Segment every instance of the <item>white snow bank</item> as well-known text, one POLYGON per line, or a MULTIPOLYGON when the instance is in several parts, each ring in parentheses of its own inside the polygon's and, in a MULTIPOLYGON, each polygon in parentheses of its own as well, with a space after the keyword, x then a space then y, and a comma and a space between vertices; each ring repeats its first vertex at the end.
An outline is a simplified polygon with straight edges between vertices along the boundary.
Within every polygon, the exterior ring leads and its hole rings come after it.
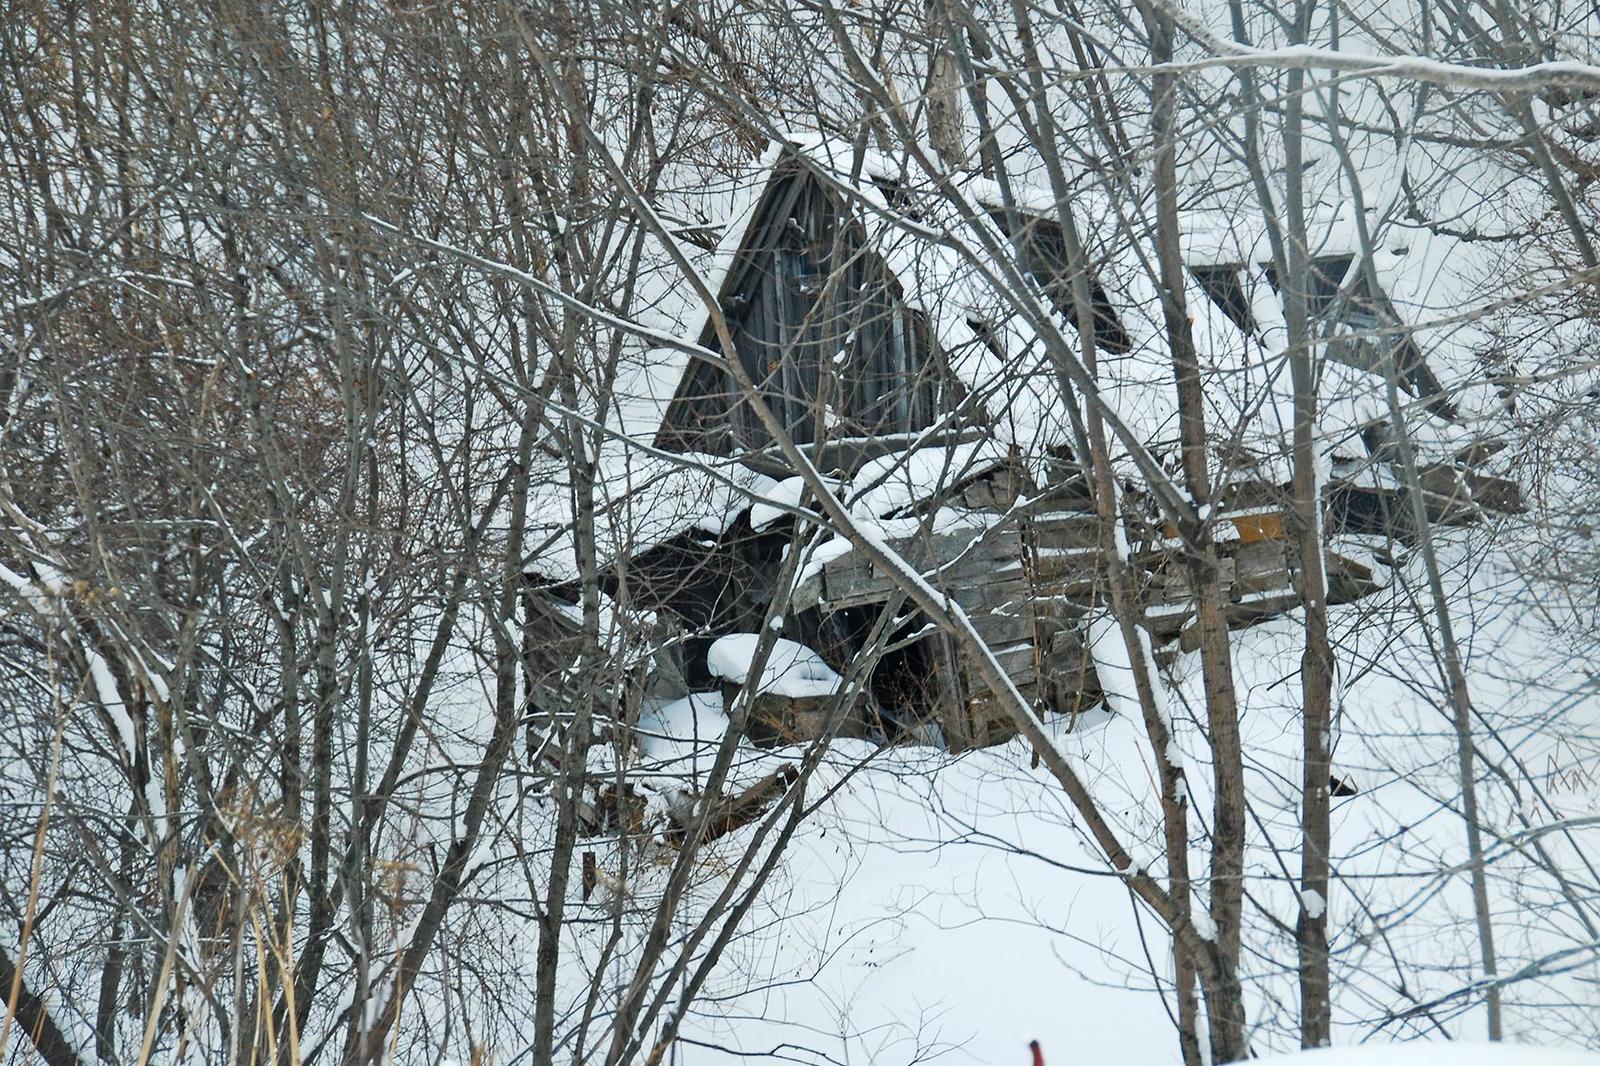
POLYGON ((1295 1064, 1299 1066, 1600 1066, 1600 1055, 1587 1052, 1504 1043, 1496 1044, 1464 1042, 1408 1042, 1388 1045, 1367 1045, 1322 1049, 1260 1059, 1261 1063, 1295 1064))
POLYGON ((896 453, 866 462, 853 478, 860 494, 849 504, 852 513, 862 517, 888 516, 905 507, 927 499, 959 482, 986 472, 1006 460, 1009 451, 1003 443, 993 438, 946 447, 926 447, 907 453, 896 453))
MULTIPOLYGON (((762 494, 760 499, 751 507, 750 518, 751 527, 756 530, 765 529, 794 508, 799 507, 806 490, 805 479, 799 476, 794 476, 778 482, 762 494)), ((833 479, 826 479, 835 484, 833 479)))
MULTIPOLYGON (((686 697, 669 701, 647 700, 642 708, 637 733, 643 758, 630 772, 647 798, 646 825, 659 826, 666 816, 680 821, 704 790, 705 777, 713 766, 729 725, 719 693, 692 693, 686 697)), ((738 794, 792 761, 781 753, 755 748, 747 739, 739 738, 722 787, 723 794, 738 794)))
MULTIPOLYGON (((764 668, 757 692, 791 697, 814 697, 831 695, 840 689, 844 680, 812 650, 794 641, 779 638, 775 642, 764 668)), ((760 637, 755 633, 736 633, 717 639, 708 650, 708 668, 713 675, 735 684, 745 684, 760 637)))
POLYGON ((641 712, 638 727, 640 747, 648 764, 670 764, 691 760, 697 755, 713 753, 727 731, 728 722, 720 696, 714 693, 692 693, 685 697, 669 701, 650 701, 641 712))
MULTIPOLYGON (((857 518, 856 527, 864 537, 871 537, 881 548, 887 542, 905 538, 966 530, 971 532, 974 542, 999 519, 996 515, 941 508, 930 515, 893 519, 857 518)), ((827 564, 853 552, 856 546, 846 537, 837 534, 813 543, 804 557, 795 584, 802 584, 823 571, 827 564)))

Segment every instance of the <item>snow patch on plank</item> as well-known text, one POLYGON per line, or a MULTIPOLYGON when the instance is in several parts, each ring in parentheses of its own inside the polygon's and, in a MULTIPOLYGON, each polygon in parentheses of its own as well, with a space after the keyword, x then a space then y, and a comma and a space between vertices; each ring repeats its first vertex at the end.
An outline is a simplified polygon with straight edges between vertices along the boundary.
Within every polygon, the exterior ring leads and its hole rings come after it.
MULTIPOLYGON (((815 651, 795 641, 777 638, 763 668, 757 692, 795 698, 830 696, 842 688, 843 680, 815 651)), ((708 650, 708 667, 712 675, 741 686, 747 682, 760 636, 752 633, 736 633, 718 639, 708 650)))

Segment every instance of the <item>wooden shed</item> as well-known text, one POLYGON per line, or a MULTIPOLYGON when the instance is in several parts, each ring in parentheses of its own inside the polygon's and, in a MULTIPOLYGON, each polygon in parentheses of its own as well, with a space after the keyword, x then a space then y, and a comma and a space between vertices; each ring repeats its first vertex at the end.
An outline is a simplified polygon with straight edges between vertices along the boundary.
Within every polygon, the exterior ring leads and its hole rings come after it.
MULTIPOLYGON (((886 542, 964 608, 1014 684, 1044 714, 1075 715, 1103 699, 1087 622, 1104 606, 1101 535, 1076 461, 1059 446, 1043 459, 1000 448, 991 409, 973 395, 982 384, 958 373, 928 310, 939 297, 892 266, 868 224, 870 211, 893 202, 906 209, 906 192, 869 168, 838 183, 795 155, 779 155, 766 174, 718 279, 718 301, 735 339, 737 358, 779 420, 821 471, 859 488, 867 470, 888 470, 917 456, 944 456, 947 470, 875 517, 894 527, 886 542)), ((608 592, 624 567, 632 604, 677 627, 670 657, 683 685, 704 692, 715 687, 704 653, 719 636, 758 630, 768 612, 793 532, 793 516, 758 519, 748 505, 714 530, 691 527, 611 563, 608 592)), ((1013 732, 965 655, 913 611, 904 610, 847 731, 893 740, 938 737, 952 750, 997 743, 1013 732)), ((1284 529, 1284 486, 1242 475, 1230 487, 1216 516, 1233 625, 1251 625, 1296 607, 1297 559, 1284 529)), ((812 649, 841 671, 857 658, 874 619, 898 600, 896 583, 847 546, 835 543, 825 558, 806 566, 783 619, 783 635, 812 649)), ((779 481, 793 475, 722 366, 698 360, 684 367, 653 435, 657 448, 724 457, 779 481)), ((1182 642, 1192 613, 1180 546, 1151 514, 1137 514, 1143 496, 1131 485, 1124 517, 1148 630, 1156 643, 1182 642)), ((1330 531, 1407 538, 1413 535, 1402 499, 1367 476, 1393 459, 1376 440, 1361 463, 1336 472, 1328 493, 1330 531)), ((1431 464, 1425 475, 1429 516, 1441 523, 1476 521, 1484 509, 1515 510, 1516 486, 1478 473, 1469 454, 1431 464)), ((1067 264, 1056 222, 1038 214, 1025 217, 1026 266, 1052 300, 1062 295, 1067 264)), ((1355 600, 1380 586, 1371 568, 1334 550, 1326 560, 1334 603, 1355 600)), ((1094 281, 1096 337, 1112 356, 1131 350, 1112 291, 1094 281)), ((1246 333, 1253 327, 1225 269, 1197 269, 1195 283, 1246 333)), ((1406 386, 1424 395, 1437 385, 1421 352, 1406 342, 1406 386)), ((1346 302, 1362 315, 1378 297, 1360 293, 1346 302)), ((696 340, 714 351, 717 338, 702 319, 696 340)), ((1350 361, 1371 357, 1363 348, 1330 345, 1350 361)), ((571 598, 574 592, 553 586, 539 595, 571 598)), ((972 336, 983 342, 987 324, 970 322, 972 336)), ((551 613, 530 608, 530 625, 551 613)), ((1453 417, 1443 404, 1430 417, 1453 417)))

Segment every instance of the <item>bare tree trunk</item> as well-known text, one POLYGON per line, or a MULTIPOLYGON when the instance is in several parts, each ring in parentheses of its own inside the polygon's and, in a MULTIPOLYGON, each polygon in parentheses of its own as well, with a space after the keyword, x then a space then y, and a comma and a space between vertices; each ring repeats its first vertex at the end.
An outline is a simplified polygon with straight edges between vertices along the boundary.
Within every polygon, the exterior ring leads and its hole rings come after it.
MULTIPOLYGON (((1163 71, 1152 78, 1152 111, 1156 205, 1155 235, 1163 316, 1172 357, 1176 388, 1185 486, 1201 520, 1181 533, 1195 606, 1214 771, 1214 798, 1211 880, 1211 917, 1216 928, 1218 969, 1228 975, 1209 996, 1212 1061, 1230 1061, 1246 1054, 1244 1006, 1238 976, 1241 946, 1246 799, 1226 600, 1213 533, 1212 498, 1201 373, 1185 297, 1187 275, 1180 246, 1176 160, 1176 76, 1163 71)), ((1171 17, 1145 5, 1144 16, 1155 64, 1167 64, 1174 58, 1171 17)), ((1180 1015, 1195 1010, 1180 991, 1180 1015)), ((1185 1058, 1198 1057, 1199 1049, 1184 1044, 1185 1058)), ((1179 959, 1180 974, 1189 963, 1179 959)))
POLYGON ((14 1007, 6 1016, 7 1023, 14 1020, 32 1043, 42 1060, 50 1066, 80 1066, 80 1059, 75 1049, 55 1021, 46 1003, 24 982, 11 957, 0 947, 0 991, 14 1007))
POLYGON ((927 35, 929 52, 927 86, 927 120, 929 141, 942 162, 951 170, 962 169, 967 162, 963 136, 963 114, 961 104, 961 74, 946 37, 945 27, 949 18, 940 10, 947 0, 929 0, 927 12, 927 35))
POLYGON ((1503 1036, 1502 1003, 1477 793, 1472 717, 1474 712, 1460 651, 1454 633, 1418 469, 1398 391, 1399 368, 1396 348, 1389 357, 1387 393, 1397 438, 1413 519, 1419 532, 1434 616, 1438 629, 1442 666, 1449 693, 1452 722, 1456 737, 1457 776, 1462 798, 1462 816, 1465 823, 1473 903, 1484 982, 1488 1040, 1499 1041, 1503 1036))
MULTIPOLYGON (((1465 825, 1474 916, 1485 985, 1487 1039, 1498 1042, 1503 1037, 1503 1013, 1495 939, 1477 797, 1476 745, 1473 739, 1473 709, 1464 663, 1455 636, 1414 446, 1399 389, 1401 344, 1390 347, 1385 365, 1386 397, 1412 521, 1417 532, 1427 577, 1429 597, 1438 629, 1441 672, 1447 689, 1456 744, 1457 781, 1461 791, 1462 815, 1465 825)), ((1359 184, 1351 180, 1360 258, 1355 268, 1373 292, 1379 291, 1374 261, 1374 248, 1359 184)), ((1346 172, 1354 176, 1355 166, 1337 126, 1337 115, 1329 114, 1332 141, 1346 172)), ((1592 925, 1587 913, 1578 912, 1586 926, 1592 925)))
MULTIPOLYGON (((1316 353, 1309 310, 1310 265, 1303 193, 1303 71, 1291 70, 1287 76, 1285 111, 1285 258, 1282 286, 1294 404, 1292 451, 1291 524, 1298 555, 1296 571, 1305 620, 1304 648, 1301 661, 1302 753, 1301 869, 1296 937, 1301 1005, 1301 1046, 1324 1047, 1331 1039, 1331 1015, 1327 922, 1329 890, 1329 791, 1331 775, 1331 696, 1332 660, 1327 631, 1327 585, 1322 545, 1316 353)), ((1295 40, 1303 40, 1314 4, 1305 3, 1297 10, 1295 40)))

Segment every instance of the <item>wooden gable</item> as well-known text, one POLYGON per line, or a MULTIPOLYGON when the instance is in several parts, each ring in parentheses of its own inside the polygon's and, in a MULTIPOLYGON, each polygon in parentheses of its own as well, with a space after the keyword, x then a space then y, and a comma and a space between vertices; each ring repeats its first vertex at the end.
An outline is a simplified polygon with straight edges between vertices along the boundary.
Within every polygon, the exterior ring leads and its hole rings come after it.
MULTIPOLYGON (((925 430, 958 404, 961 391, 949 372, 922 313, 910 306, 897 278, 870 246, 865 227, 847 211, 839 197, 803 168, 794 166, 776 172, 756 209, 756 215, 718 296, 741 362, 769 406, 797 443, 809 446, 842 441, 881 442, 925 430)), ((669 408, 657 441, 663 447, 720 454, 760 452, 772 443, 726 371, 703 361, 691 366, 669 408)), ((699 342, 714 351, 719 345, 709 324, 699 342)))

